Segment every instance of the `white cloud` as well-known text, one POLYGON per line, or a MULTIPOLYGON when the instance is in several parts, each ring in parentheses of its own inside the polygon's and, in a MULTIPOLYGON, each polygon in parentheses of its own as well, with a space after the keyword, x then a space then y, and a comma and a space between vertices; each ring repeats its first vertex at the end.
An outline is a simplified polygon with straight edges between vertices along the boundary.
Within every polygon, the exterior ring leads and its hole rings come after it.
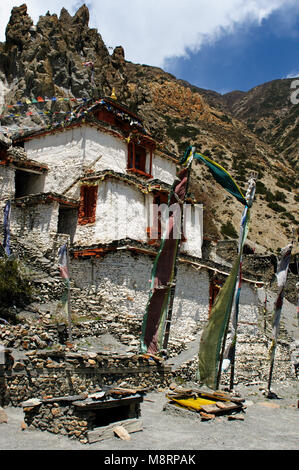
MULTIPOLYGON (((185 0, 181 2, 170 0, 110 0, 90 0, 87 4, 90 11, 90 27, 97 27, 107 47, 121 45, 125 48, 126 59, 136 63, 142 63, 163 67, 164 62, 167 57, 187 56, 187 49, 194 51, 199 50, 204 43, 212 41, 226 33, 233 31, 235 27, 247 26, 252 23, 259 24, 273 12, 281 8, 296 4, 296 0, 185 0)), ((1 33, 0 40, 4 41, 4 31, 9 18, 12 7, 20 5, 26 1, 28 12, 36 24, 39 15, 44 15, 48 9, 52 13, 59 13, 63 6, 72 14, 80 7, 81 3, 77 1, 65 0, 58 0, 41 3, 37 0, 7 1, 0 4, 0 23, 1 33)))
POLYGON ((283 78, 295 78, 299 77, 299 71, 295 72, 294 70, 293 72, 291 72, 285 77, 283 78))

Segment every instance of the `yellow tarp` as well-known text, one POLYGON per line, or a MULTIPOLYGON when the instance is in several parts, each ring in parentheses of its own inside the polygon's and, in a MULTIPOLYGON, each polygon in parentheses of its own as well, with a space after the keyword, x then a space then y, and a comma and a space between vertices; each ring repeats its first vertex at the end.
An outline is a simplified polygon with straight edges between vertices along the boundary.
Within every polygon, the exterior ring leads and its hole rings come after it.
POLYGON ((182 399, 177 399, 170 397, 166 397, 177 403, 181 406, 188 408, 188 409, 197 411, 201 409, 201 407, 206 405, 215 404, 215 400, 211 400, 198 397, 199 398, 193 398, 193 397, 182 399))

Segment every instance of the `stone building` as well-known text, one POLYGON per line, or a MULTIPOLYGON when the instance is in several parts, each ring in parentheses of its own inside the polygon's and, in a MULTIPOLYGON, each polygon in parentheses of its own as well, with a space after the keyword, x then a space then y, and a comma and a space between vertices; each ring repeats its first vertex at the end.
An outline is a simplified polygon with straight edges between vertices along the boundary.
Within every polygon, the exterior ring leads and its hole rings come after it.
MULTIPOLYGON (((94 311, 117 331, 118 336, 137 339, 148 298, 152 265, 158 249, 162 231, 161 220, 153 218, 152 206, 166 203, 171 186, 176 176, 178 160, 164 151, 145 129, 142 120, 134 113, 114 99, 103 98, 62 125, 25 134, 14 138, 11 146, 6 142, 1 143, 0 180, 0 200, 2 208, 7 200, 11 200, 10 227, 12 238, 31 246, 45 254, 54 253, 62 242, 68 242, 70 249, 69 271, 75 290, 91 303, 94 311)), ((211 305, 219 288, 219 284, 228 274, 230 264, 209 254, 208 259, 203 259, 203 245, 202 206, 188 196, 185 211, 185 226, 179 259, 176 291, 169 344, 172 354, 180 351, 201 330, 207 319, 211 305)), ((261 285, 258 280, 245 277, 241 298, 240 322, 250 334, 255 334, 254 325, 258 325, 258 289, 261 285)), ((76 304, 71 308, 76 312, 76 304)))

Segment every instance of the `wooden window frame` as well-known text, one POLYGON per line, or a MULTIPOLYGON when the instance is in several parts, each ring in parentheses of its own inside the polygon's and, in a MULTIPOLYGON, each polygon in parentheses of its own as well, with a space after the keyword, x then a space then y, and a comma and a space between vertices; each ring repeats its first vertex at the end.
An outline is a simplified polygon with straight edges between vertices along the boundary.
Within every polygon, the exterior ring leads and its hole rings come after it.
POLYGON ((147 148, 147 146, 142 145, 133 141, 128 143, 128 152, 127 167, 127 171, 149 178, 152 178, 152 148, 147 148), (142 156, 144 164, 141 164, 136 161, 137 154, 136 150, 143 151, 143 156, 142 156), (149 174, 146 170, 147 154, 149 150, 150 155, 149 174))
POLYGON ((82 184, 80 190, 80 201, 78 219, 78 225, 84 225, 94 223, 96 218, 97 195, 98 191, 98 185, 88 185, 82 184))

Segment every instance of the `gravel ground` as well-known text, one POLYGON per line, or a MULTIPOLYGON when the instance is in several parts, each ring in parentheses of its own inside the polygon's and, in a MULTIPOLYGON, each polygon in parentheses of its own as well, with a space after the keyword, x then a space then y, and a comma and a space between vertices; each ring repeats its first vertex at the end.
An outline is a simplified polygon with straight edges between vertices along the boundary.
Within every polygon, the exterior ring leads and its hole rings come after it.
POLYGON ((236 387, 236 391, 246 400, 246 407, 243 421, 230 421, 224 416, 216 418, 210 421, 203 421, 194 414, 163 411, 164 407, 168 402, 164 391, 152 392, 145 395, 141 408, 141 416, 143 423, 143 431, 131 434, 131 439, 127 442, 116 437, 97 443, 84 445, 65 437, 35 430, 28 428, 22 431, 21 424, 24 418, 22 408, 5 407, 9 422, 0 424, 0 450, 98 450, 130 453, 132 451, 185 451, 226 450, 299 450, 299 412, 298 403, 299 397, 298 382, 286 384, 273 384, 272 390, 277 394, 278 398, 272 399, 267 399, 262 391, 266 384, 236 387))

